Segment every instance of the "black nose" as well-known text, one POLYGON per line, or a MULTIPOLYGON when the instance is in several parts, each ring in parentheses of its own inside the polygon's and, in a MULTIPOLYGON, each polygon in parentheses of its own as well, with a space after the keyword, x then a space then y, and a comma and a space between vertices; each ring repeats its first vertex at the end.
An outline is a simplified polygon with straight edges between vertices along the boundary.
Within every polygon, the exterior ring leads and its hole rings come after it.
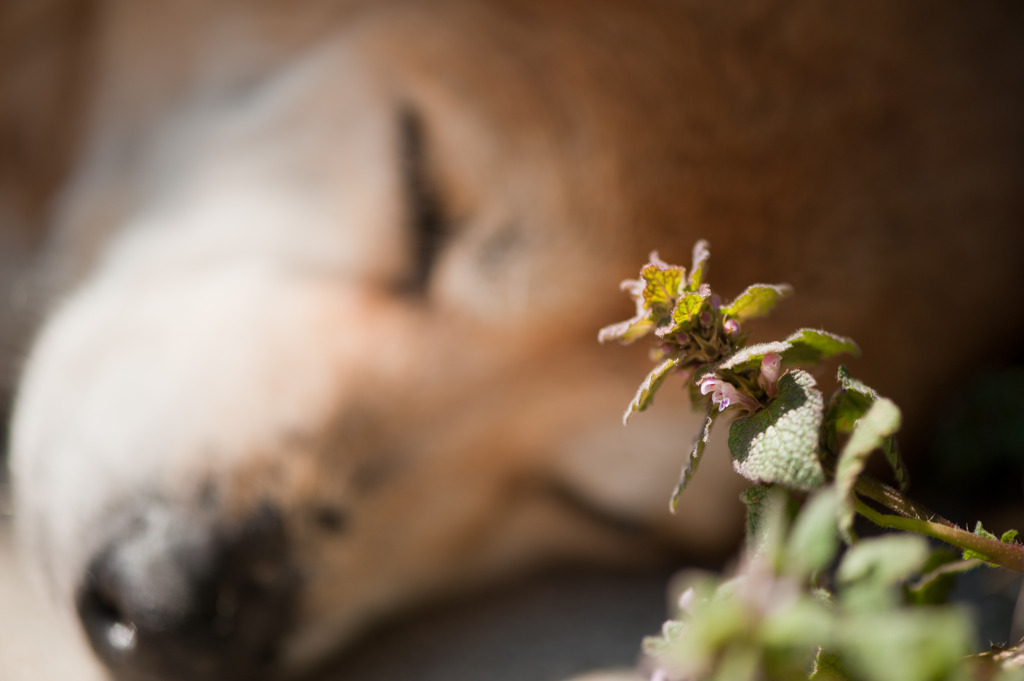
POLYGON ((260 679, 273 665, 276 645, 288 627, 297 582, 287 565, 286 542, 280 515, 264 508, 239 527, 226 529, 210 517, 181 508, 149 503, 136 512, 120 515, 112 537, 89 565, 78 595, 78 612, 92 646, 119 679, 200 680, 260 679))

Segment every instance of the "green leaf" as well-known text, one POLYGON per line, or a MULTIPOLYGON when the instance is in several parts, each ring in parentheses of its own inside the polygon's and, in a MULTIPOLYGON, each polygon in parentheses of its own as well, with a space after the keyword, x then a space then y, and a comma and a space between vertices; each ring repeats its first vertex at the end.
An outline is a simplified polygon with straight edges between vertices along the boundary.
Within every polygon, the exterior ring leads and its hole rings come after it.
POLYGON ((852 377, 845 365, 840 365, 837 374, 837 381, 840 385, 841 389, 860 394, 868 398, 866 404, 869 404, 879 397, 879 394, 872 388, 868 386, 858 379, 852 377))
MULTIPOLYGON (((765 650, 765 674, 760 678, 775 679, 806 679, 808 666, 821 645, 830 645, 836 619, 831 608, 809 594, 804 593, 789 604, 785 604, 785 599, 774 608, 770 608, 759 628, 758 638, 765 650)), ((776 582, 777 588, 787 582, 776 582)))
MULTIPOLYGON (((977 521, 973 534, 995 540, 996 536, 984 529, 981 521, 977 521)), ((1014 543, 1019 531, 1011 529, 1003 533, 999 540, 1004 543, 1014 543)), ((964 549, 963 554, 963 560, 978 559, 984 560, 986 556, 971 549, 964 549)), ((985 561, 989 565, 995 567, 996 564, 985 561)))
MULTIPOLYGON (((651 314, 653 319, 656 323, 670 316, 683 289, 685 277, 685 270, 680 267, 671 266, 659 261, 649 263, 641 269, 641 278, 645 283, 642 294, 644 306, 651 314)), ((657 254, 652 252, 652 260, 657 258, 657 254)))
POLYGON ((687 291, 682 294, 672 314, 672 319, 674 323, 667 333, 673 333, 691 328, 698 317, 705 302, 711 295, 710 289, 706 287, 700 287, 699 291, 687 291))
POLYGON ((752 345, 742 348, 717 365, 717 369, 727 370, 738 373, 755 368, 759 369, 764 355, 771 353, 782 355, 793 346, 787 341, 774 341, 752 345))
POLYGON ((786 339, 801 352, 810 353, 817 360, 834 356, 840 354, 858 355, 860 351, 856 343, 850 338, 817 329, 804 328, 799 330, 786 339))
POLYGON ((786 573, 801 579, 827 567, 835 557, 838 546, 838 539, 835 521, 838 496, 833 487, 827 487, 815 493, 806 503, 792 526, 786 548, 784 563, 786 573))
POLYGON ((782 298, 792 293, 792 287, 786 284, 775 285, 755 284, 750 286, 730 304, 722 309, 723 313, 741 322, 746 320, 764 316, 770 312, 782 298))
POLYGON ((692 291, 696 291, 703 282, 705 277, 710 254, 707 241, 702 239, 697 241, 693 249, 691 273, 690 277, 689 288, 692 291))
POLYGON ((834 419, 838 432, 850 433, 857 422, 879 396, 876 391, 850 376, 846 367, 841 365, 838 370, 837 377, 839 387, 830 400, 829 411, 829 418, 834 419))
POLYGON ((615 340, 625 345, 645 336, 655 328, 655 324, 645 315, 604 327, 599 331, 598 338, 599 343, 615 340))
POLYGON ((819 330, 805 328, 797 331, 785 340, 752 345, 741 349, 719 364, 717 368, 739 372, 759 368, 764 355, 770 352, 778 353, 784 362, 813 364, 838 354, 846 353, 855 355, 859 353, 859 348, 851 339, 819 330))
POLYGON ((705 416, 704 425, 695 439, 686 463, 681 473, 679 481, 672 495, 670 503, 670 511, 674 513, 681 495, 690 480, 695 474, 709 440, 712 426, 720 412, 709 403, 705 416))
POLYGON ((664 381, 680 364, 680 359, 668 359, 657 366, 643 381, 633 399, 629 404, 623 416, 624 425, 634 413, 645 410, 652 402, 655 394, 664 381))
POLYGON ((853 542, 852 527, 855 511, 855 499, 853 490, 857 479, 864 467, 868 458, 873 451, 884 446, 899 428, 901 419, 900 411, 892 401, 885 398, 879 398, 870 407, 856 425, 840 455, 836 469, 835 484, 840 496, 840 500, 837 520, 840 533, 847 542, 853 542))
POLYGON ((969 612, 960 608, 935 608, 921 607, 891 611, 851 613, 838 621, 839 631, 836 639, 841 647, 844 666, 853 672, 855 678, 870 679, 874 681, 929 681, 973 678, 965 667, 963 658, 971 652, 974 644, 973 628, 969 612))
POLYGON ((702 679, 714 668, 723 651, 742 637, 748 625, 749 615, 739 600, 732 595, 728 583, 720 586, 717 579, 704 578, 692 585, 697 593, 688 615, 682 622, 663 627, 662 636, 645 639, 643 645, 644 651, 655 658, 654 662, 658 667, 667 671, 672 678, 679 677, 687 678, 699 674, 702 679))
POLYGON ((748 644, 739 641, 725 648, 714 665, 713 672, 708 681, 759 681, 761 677, 761 660, 760 651, 748 644))
POLYGON ((984 529, 982 522, 978 521, 975 528, 973 532, 976 535, 985 537, 991 539, 996 539, 996 536, 992 533, 984 529))
MULTIPOLYGON (((863 598, 866 604, 873 605, 879 600, 869 596, 870 592, 881 590, 891 594, 891 589, 901 584, 919 572, 932 555, 927 541, 923 536, 907 534, 890 534, 879 537, 861 540, 850 547, 845 554, 836 573, 837 582, 843 589, 842 597, 849 602, 852 593, 857 598, 863 598)), ((856 607, 863 604, 854 602, 850 604, 856 607)))
POLYGON ((686 623, 678 620, 668 620, 663 623, 660 636, 647 636, 642 641, 642 648, 645 653, 652 656, 657 656, 671 652, 673 645, 682 638, 686 630, 686 623))
POLYGON ((850 678, 844 670, 841 658, 837 655, 820 648, 815 659, 813 669, 807 681, 846 681, 850 678))
POLYGON ((786 374, 779 380, 779 395, 762 410, 752 415, 736 419, 730 428, 729 445, 735 470, 751 481, 780 484, 792 489, 810 491, 824 484, 824 472, 818 458, 819 434, 823 416, 823 397, 811 375, 804 371, 797 370, 786 374))
MULTIPOLYGON (((840 366, 837 377, 840 387, 831 397, 826 412, 825 440, 831 452, 838 446, 838 433, 851 433, 864 415, 880 397, 877 392, 860 381, 851 377, 844 366, 840 366)), ((909 475, 899 453, 895 438, 890 436, 885 438, 879 447, 893 471, 900 490, 905 492, 909 484, 909 475)))

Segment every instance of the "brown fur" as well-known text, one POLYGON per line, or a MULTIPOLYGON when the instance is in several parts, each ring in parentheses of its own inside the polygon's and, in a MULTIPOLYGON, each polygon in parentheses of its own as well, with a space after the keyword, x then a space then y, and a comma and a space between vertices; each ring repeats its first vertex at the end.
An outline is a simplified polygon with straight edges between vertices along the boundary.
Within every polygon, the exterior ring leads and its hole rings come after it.
MULTIPOLYGON (((492 580, 558 558, 618 561, 655 554, 666 544, 717 553, 734 540, 736 486, 720 452, 676 519, 664 513, 682 445, 645 459, 630 453, 671 433, 685 443, 693 424, 678 396, 659 398, 656 414, 640 416, 634 441, 615 461, 588 461, 579 451, 604 440, 648 366, 642 350, 598 348, 596 328, 629 316, 629 304, 614 286, 637 270, 651 248, 683 265, 698 237, 712 242, 711 284, 728 296, 750 281, 789 281, 798 292, 759 333, 778 336, 797 326, 818 326, 855 337, 865 352, 851 370, 902 404, 912 433, 941 389, 973 363, 1015 348, 1022 322, 1012 311, 1024 252, 1022 165, 1020 12, 1010 3, 964 6, 951 3, 615 2, 452 2, 429 3, 205 3, 101 3, 90 31, 87 90, 80 156, 53 221, 47 286, 75 310, 86 310, 83 293, 113 269, 109 255, 138 215, 159 214, 178 188, 230 186, 252 152, 260 162, 279 134, 293 151, 311 140, 292 179, 260 190, 288 194, 351 177, 330 174, 353 140, 320 111, 349 112, 346 73, 365 75, 368 121, 414 112, 423 133, 423 167, 444 215, 443 240, 421 292, 407 292, 419 259, 399 193, 366 224, 345 227, 373 242, 358 262, 297 270, 255 308, 245 345, 284 397, 209 403, 209 410, 237 408, 220 433, 202 431, 145 477, 145 492, 239 523, 263 502, 281 508, 305 582, 296 627, 309 640, 295 659, 329 650, 384 613, 439 592, 492 580), (264 83, 285 82, 303 64, 315 64, 316 88, 272 90, 268 100, 285 112, 254 132, 220 142, 194 143, 226 113, 257 112, 264 83), (615 491, 638 466, 656 481, 642 501, 615 491), (196 172, 170 154, 180 146, 165 136, 191 120, 182 140, 196 144, 196 172), (566 494, 638 528, 630 533, 565 503, 566 494), (350 518, 335 538, 315 521, 341 507, 350 518)), ((87 530, 73 548, 46 534, 51 506, 36 478, 48 453, 17 420, 14 453, 24 530, 66 600, 126 492, 79 509, 87 530)), ((145 315, 131 305, 83 341, 97 356, 60 360, 102 382, 112 354, 145 315)), ((45 339, 30 364, 24 421, 46 418, 45 368, 59 364, 47 347, 45 339)), ((188 290, 192 271, 171 262, 125 283, 130 292, 188 290)), ((47 191, 60 173, 47 167, 26 180, 47 191)), ((401 167, 398 149, 367 164, 401 167)), ((138 392, 161 386, 161 364, 138 392)), ((187 317, 161 337, 172 338, 191 323, 187 317)), ((198 383, 184 402, 208 399, 198 383)))

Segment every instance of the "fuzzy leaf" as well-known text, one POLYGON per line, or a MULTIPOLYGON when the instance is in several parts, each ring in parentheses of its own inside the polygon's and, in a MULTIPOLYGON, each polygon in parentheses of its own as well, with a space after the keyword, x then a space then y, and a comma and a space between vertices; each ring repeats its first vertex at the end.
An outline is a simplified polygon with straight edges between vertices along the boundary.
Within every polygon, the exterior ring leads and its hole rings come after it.
POLYGON ((703 282, 707 270, 707 266, 710 255, 708 242, 704 239, 697 241, 693 249, 692 258, 692 263, 689 287, 690 291, 696 291, 703 282))
POLYGON ((643 652, 652 656, 656 656, 671 653, 673 647, 686 634, 686 623, 678 620, 668 620, 663 623, 660 636, 649 636, 644 638, 642 642, 643 652))
POLYGON ((706 287, 701 287, 696 291, 687 291, 682 294, 672 315, 672 319, 674 323, 668 333, 673 333, 690 328, 698 316, 706 301, 710 296, 710 289, 706 287))
MULTIPOLYGON (((644 266, 641 271, 641 278, 645 283, 642 295, 645 309, 649 311, 654 321, 658 323, 661 319, 670 317, 684 285, 685 272, 683 268, 653 262, 644 266)), ((656 254, 652 254, 652 259, 656 258, 656 254)))
POLYGON ((695 439, 686 463, 681 473, 680 479, 670 501, 670 511, 674 513, 680 496, 685 489, 689 481, 695 474, 709 440, 711 429, 715 420, 720 412, 709 404, 705 416, 705 422, 700 432, 695 439))
POLYGON ((764 355, 774 353, 781 355, 792 348, 788 341, 774 341, 752 345, 742 348, 719 364, 717 368, 732 371, 737 373, 755 368, 759 369, 764 355))
POLYGON ((623 421, 624 425, 634 413, 645 410, 652 402, 655 394, 664 381, 680 364, 680 359, 668 359, 657 366, 645 379, 640 385, 636 394, 624 413, 623 421))
POLYGON ((826 487, 813 495, 806 503, 792 526, 787 544, 784 564, 787 573, 801 579, 828 566, 835 556, 838 546, 838 539, 835 522, 836 508, 839 499, 833 487, 826 487))
POLYGON ((829 409, 839 431, 845 433, 850 433, 857 422, 879 396, 876 391, 850 376, 845 366, 840 366, 837 375, 837 380, 839 387, 832 399, 829 409))
POLYGON ((853 392, 858 393, 867 397, 869 402, 872 402, 880 396, 874 389, 868 386, 858 379, 852 377, 849 373, 848 369, 842 364, 837 371, 837 381, 842 389, 853 392))
POLYGON ((970 653, 974 645, 973 625, 970 613, 964 608, 922 608, 877 612, 851 613, 838 622, 837 640, 841 646, 844 666, 852 672, 852 678, 880 681, 930 681, 974 678, 964 667, 963 657, 970 653))
POLYGON ((853 489, 857 478, 862 471, 869 456, 873 451, 884 446, 899 428, 901 419, 900 411, 892 401, 885 398, 879 398, 870 407, 856 425, 840 455, 836 470, 835 483, 840 496, 840 502, 837 519, 840 533, 847 542, 853 542, 852 527, 855 510, 855 500, 853 489))
POLYGON ((823 416, 823 397, 811 375, 804 371, 797 370, 786 374, 779 380, 779 395, 762 410, 752 415, 736 419, 730 428, 729 445, 735 470, 753 482, 776 483, 792 489, 810 491, 824 484, 824 473, 818 457, 820 428, 823 416))
POLYGON ((837 583, 840 587, 840 597, 846 607, 857 611, 879 610, 893 607, 901 601, 900 589, 903 583, 920 572, 932 554, 927 541, 923 536, 908 534, 889 534, 859 541, 851 546, 844 555, 836 574, 837 583))
POLYGON ((984 529, 984 528, 980 520, 976 524, 975 530, 972 532, 976 535, 985 537, 991 539, 996 539, 994 534, 984 529))
POLYGON ((655 325, 647 316, 642 316, 604 327, 599 331, 598 338, 599 343, 615 340, 623 344, 627 345, 644 336, 654 329, 655 325))
MULTIPOLYGON (((877 392, 860 381, 851 377, 844 366, 840 366, 837 377, 840 387, 832 396, 826 411, 826 437, 831 451, 836 451, 838 433, 851 433, 859 421, 879 397, 877 392)), ((906 491, 909 485, 909 475, 899 453, 895 438, 891 436, 884 439, 880 447, 894 473, 898 485, 901 491, 906 491)))
POLYGON ((846 681, 850 678, 844 670, 840 657, 823 649, 820 649, 815 659, 813 668, 807 681, 846 681))
POLYGON ((783 341, 779 341, 756 344, 741 349, 721 363, 717 368, 739 372, 759 368, 764 355, 770 352, 779 354, 784 362, 797 363, 816 363, 824 359, 841 353, 858 354, 860 350, 851 339, 819 330, 805 328, 799 330, 783 341))
MULTIPOLYGON (((978 521, 973 534, 995 540, 997 537, 992 533, 985 530, 981 522, 982 521, 978 521)), ((1019 531, 1011 529, 1003 533, 999 540, 1004 543, 1014 543, 1019 531)), ((971 549, 964 549, 963 556, 963 560, 978 559, 984 560, 985 556, 971 549)), ((985 562, 989 565, 995 567, 994 563, 985 562)))
MULTIPOLYGON (((781 602, 767 614, 761 624, 758 639, 766 654, 764 669, 765 674, 758 679, 807 679, 807 668, 820 646, 830 644, 833 637, 835 614, 829 607, 809 594, 805 594, 785 606, 781 602)), ((781 579, 777 584, 785 584, 781 579)))
POLYGON ((836 577, 839 585, 847 585, 853 582, 867 580, 888 586, 901 584, 917 573, 928 562, 932 552, 926 539, 918 535, 904 534, 888 534, 882 536, 861 540, 847 550, 837 571, 836 577))
POLYGON ((777 285, 755 284, 750 286, 730 304, 721 310, 727 315, 741 322, 746 320, 764 316, 770 312, 782 298, 792 293, 792 287, 785 284, 777 285))
POLYGON ((810 357, 809 361, 817 361, 840 354, 858 355, 860 351, 855 342, 850 338, 817 329, 804 328, 799 330, 786 339, 791 343, 795 352, 791 358, 794 361, 803 361, 798 357, 804 353, 810 357))

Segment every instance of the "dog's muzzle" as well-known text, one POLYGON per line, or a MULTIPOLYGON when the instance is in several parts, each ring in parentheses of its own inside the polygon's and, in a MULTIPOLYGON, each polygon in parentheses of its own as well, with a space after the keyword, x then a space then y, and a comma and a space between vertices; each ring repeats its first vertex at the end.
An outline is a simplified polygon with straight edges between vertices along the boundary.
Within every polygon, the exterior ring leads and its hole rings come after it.
POLYGON ((145 503, 129 513, 119 513, 110 538, 90 562, 77 594, 77 610, 92 646, 118 679, 187 679, 195 681, 261 678, 274 667, 275 652, 289 626, 297 592, 297 577, 287 564, 286 538, 280 514, 264 508, 231 530, 218 526, 211 516, 162 503, 145 503))

